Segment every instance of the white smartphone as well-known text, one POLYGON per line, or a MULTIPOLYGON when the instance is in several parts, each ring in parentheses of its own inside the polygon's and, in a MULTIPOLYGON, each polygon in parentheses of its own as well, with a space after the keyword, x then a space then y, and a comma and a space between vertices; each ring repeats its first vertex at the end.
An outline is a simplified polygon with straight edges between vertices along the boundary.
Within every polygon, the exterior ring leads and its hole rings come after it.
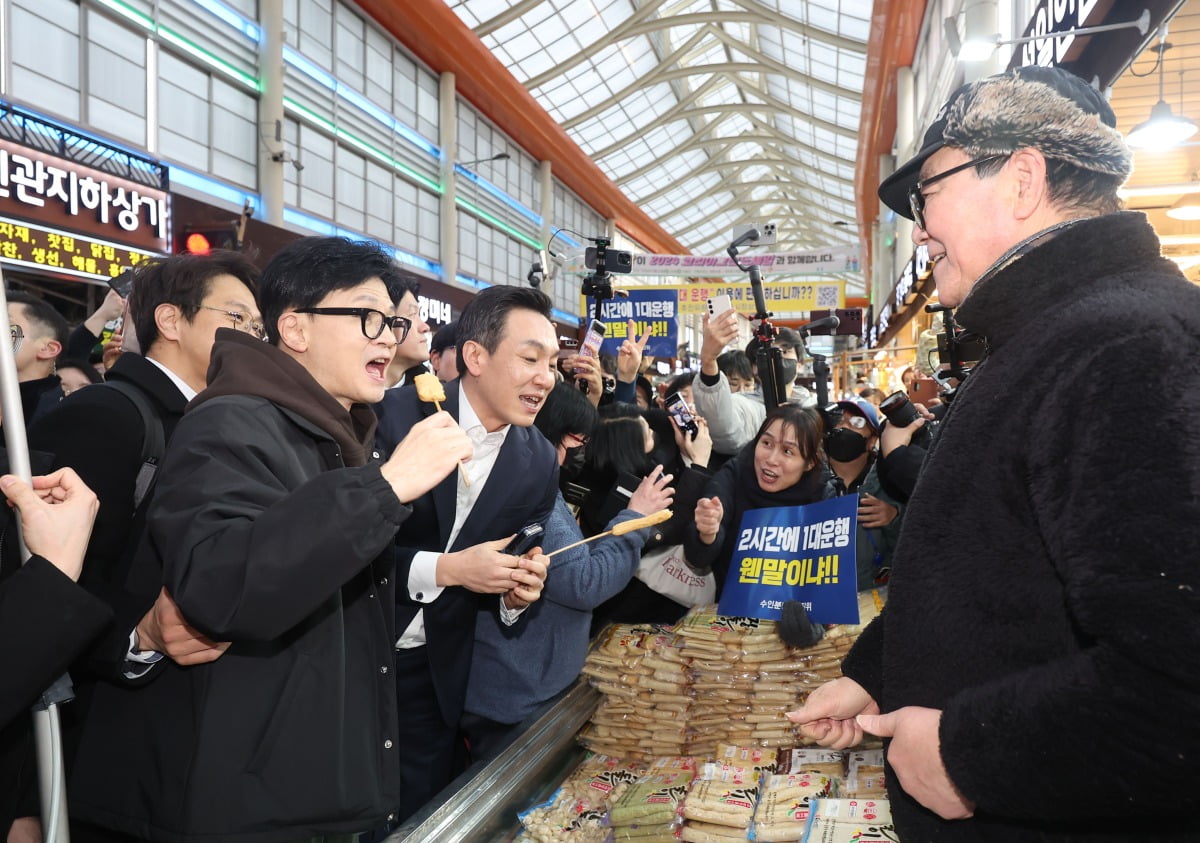
MULTIPOLYGON (((605 324, 598 320, 593 320, 590 325, 584 340, 578 351, 579 355, 593 358, 597 358, 601 347, 606 329, 605 324)), ((576 367, 574 373, 579 373, 586 370, 576 367)))
POLYGON ((729 294, 718 294, 707 299, 707 307, 710 320, 733 308, 732 301, 729 294))

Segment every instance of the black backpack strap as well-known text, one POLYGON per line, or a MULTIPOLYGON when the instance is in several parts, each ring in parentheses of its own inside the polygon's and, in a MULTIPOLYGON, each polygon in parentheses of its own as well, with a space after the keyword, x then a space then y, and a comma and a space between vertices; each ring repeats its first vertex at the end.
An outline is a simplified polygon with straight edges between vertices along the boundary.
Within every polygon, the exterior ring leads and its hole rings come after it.
POLYGON ((152 486, 157 467, 165 451, 166 441, 162 420, 151 405, 144 392, 131 384, 120 381, 108 381, 102 385, 111 388, 122 394, 134 405, 142 419, 144 432, 141 457, 142 465, 136 480, 133 500, 135 511, 140 505, 152 486))

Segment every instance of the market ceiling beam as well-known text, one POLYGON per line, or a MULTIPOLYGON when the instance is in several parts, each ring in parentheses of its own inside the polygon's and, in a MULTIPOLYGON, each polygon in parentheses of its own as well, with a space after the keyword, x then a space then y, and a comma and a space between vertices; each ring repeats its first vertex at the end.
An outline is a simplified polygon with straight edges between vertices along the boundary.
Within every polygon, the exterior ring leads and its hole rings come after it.
POLYGON ((616 221, 618 227, 648 250, 671 254, 682 253, 683 245, 623 194, 615 184, 487 48, 443 0, 358 0, 358 5, 435 72, 454 72, 458 92, 534 158, 551 162, 553 175, 579 196, 584 196, 597 213, 616 221))
MULTIPOLYGON (((598 40, 560 64, 528 80, 525 84, 531 89, 535 89, 593 57, 612 44, 634 37, 683 26, 729 23, 766 24, 793 32, 803 38, 810 39, 859 54, 864 52, 864 44, 840 35, 812 27, 794 19, 762 7, 755 9, 743 6, 744 11, 716 11, 655 17, 649 16, 663 4, 660 0, 637 10, 631 18, 611 31, 604 39, 598 40)), ((482 25, 476 32, 484 34, 482 25)), ((498 18, 507 16, 502 13, 498 18)))

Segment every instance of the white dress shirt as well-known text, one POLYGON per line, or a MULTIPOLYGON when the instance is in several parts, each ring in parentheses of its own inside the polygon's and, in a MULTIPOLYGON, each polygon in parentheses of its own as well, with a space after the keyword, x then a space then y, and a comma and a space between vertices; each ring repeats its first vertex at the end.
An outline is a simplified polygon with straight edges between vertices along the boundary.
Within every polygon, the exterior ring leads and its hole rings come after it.
MULTIPOLYGON (((474 446, 473 457, 462 464, 462 470, 456 473, 457 481, 455 519, 444 552, 449 552, 473 508, 495 465, 501 448, 509 432, 510 424, 490 433, 486 430, 470 403, 465 386, 460 386, 460 402, 459 423, 474 446), (469 488, 463 481, 464 471, 470 481, 469 488)), ((419 551, 414 554, 407 583, 409 595, 420 603, 433 603, 446 587, 436 585, 437 561, 440 553, 429 551, 419 551)), ((396 649, 409 649, 426 644, 423 610, 419 610, 396 642, 396 649)), ((500 616, 505 625, 512 625, 524 610, 512 610, 505 606, 501 595, 500 600, 500 616)))

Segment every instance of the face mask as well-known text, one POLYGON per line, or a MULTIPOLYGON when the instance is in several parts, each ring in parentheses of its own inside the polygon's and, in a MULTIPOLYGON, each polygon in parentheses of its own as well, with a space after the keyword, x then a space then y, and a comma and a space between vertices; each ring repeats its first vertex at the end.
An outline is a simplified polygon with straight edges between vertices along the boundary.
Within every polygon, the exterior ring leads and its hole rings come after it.
POLYGON ((586 463, 586 446, 580 446, 566 449, 566 454, 563 464, 560 468, 560 477, 571 480, 578 476, 583 469, 586 463))
POLYGON ((780 368, 781 382, 786 385, 793 384, 796 378, 798 362, 796 359, 782 358, 780 368))
POLYGON ((838 428, 831 431, 827 436, 825 442, 825 450, 831 460, 839 462, 851 462, 866 453, 867 440, 853 431, 843 428, 838 428))

